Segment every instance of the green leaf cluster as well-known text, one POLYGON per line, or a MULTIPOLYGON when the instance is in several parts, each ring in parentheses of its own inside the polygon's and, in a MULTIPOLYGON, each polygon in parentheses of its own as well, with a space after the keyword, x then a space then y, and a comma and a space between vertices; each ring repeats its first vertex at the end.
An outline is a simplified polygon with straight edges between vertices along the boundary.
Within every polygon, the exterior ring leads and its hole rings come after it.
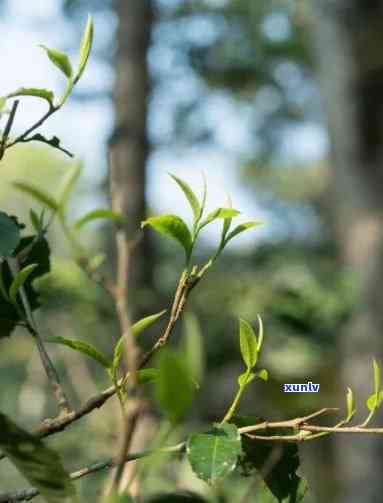
POLYGON ((184 250, 186 259, 186 264, 189 265, 194 247, 201 230, 216 220, 223 220, 223 226, 219 245, 215 254, 204 267, 206 268, 211 265, 225 247, 229 241, 241 233, 262 223, 256 220, 237 225, 229 234, 229 232, 233 218, 237 217, 240 213, 239 211, 230 207, 220 207, 211 212, 203 219, 203 215, 205 210, 207 193, 206 181, 204 179, 204 190, 201 202, 187 182, 171 174, 172 179, 175 181, 182 191, 192 211, 193 217, 193 222, 191 230, 187 225, 182 218, 177 215, 170 214, 148 218, 141 223, 142 228, 146 226, 150 226, 158 232, 171 238, 180 244, 184 250))

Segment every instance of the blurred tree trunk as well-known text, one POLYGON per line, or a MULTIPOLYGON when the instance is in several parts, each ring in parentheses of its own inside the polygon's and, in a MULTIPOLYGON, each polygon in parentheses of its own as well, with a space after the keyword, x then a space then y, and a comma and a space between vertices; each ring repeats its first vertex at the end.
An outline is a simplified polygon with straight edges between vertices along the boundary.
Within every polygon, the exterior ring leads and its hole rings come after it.
MULTIPOLYGON (((356 394, 360 419, 366 415, 365 398, 372 392, 372 369, 371 360, 373 356, 383 363, 383 298, 381 286, 383 277, 383 2, 375 0, 316 0, 313 4, 313 22, 314 36, 319 65, 323 96, 325 101, 332 147, 332 175, 331 204, 334 211, 334 227, 344 265, 356 274, 360 286, 357 310, 341 339, 341 371, 344 388, 349 385, 356 394)), ((337 472, 333 475, 341 481, 341 501, 349 503, 377 503, 382 501, 383 487, 383 439, 370 437, 337 436, 337 472)), ((382 425, 383 417, 378 414, 382 425)))
MULTIPOLYGON (((116 76, 114 93, 115 111, 115 128, 110 139, 111 165, 111 178, 114 203, 128 219, 126 230, 128 239, 133 242, 139 235, 140 224, 146 215, 146 167, 149 150, 147 127, 148 104, 150 92, 150 82, 147 58, 151 35, 153 13, 151 0, 114 0, 114 8, 119 23, 115 59, 116 76)), ((130 269, 130 298, 134 310, 141 311, 142 306, 137 294, 145 288, 148 292, 152 285, 153 255, 147 232, 139 240, 134 248, 133 260, 130 269)))

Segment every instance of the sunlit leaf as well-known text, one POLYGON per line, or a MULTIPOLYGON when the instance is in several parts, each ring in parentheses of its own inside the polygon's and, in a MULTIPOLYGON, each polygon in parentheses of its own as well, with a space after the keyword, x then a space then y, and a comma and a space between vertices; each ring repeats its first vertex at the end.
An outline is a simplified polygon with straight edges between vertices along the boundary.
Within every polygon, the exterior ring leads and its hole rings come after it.
POLYGON ((259 353, 262 347, 264 334, 262 318, 258 315, 257 316, 259 328, 257 350, 259 353))
POLYGON ((54 93, 48 89, 40 88, 26 88, 22 87, 11 93, 7 95, 7 98, 11 98, 21 96, 27 96, 40 98, 46 100, 52 106, 54 99, 54 93))
POLYGON ((170 174, 173 179, 179 186, 183 192, 189 203, 192 209, 194 216, 194 222, 198 221, 201 215, 201 207, 199 201, 197 197, 188 184, 179 178, 174 175, 170 174))
POLYGON ((381 371, 379 366, 376 360, 374 358, 373 360, 374 380, 374 391, 377 395, 380 390, 381 386, 381 371))
POLYGON ((370 395, 366 402, 367 407, 371 411, 380 407, 382 401, 383 395, 383 391, 379 388, 381 388, 381 371, 379 365, 375 359, 373 359, 373 363, 374 385, 374 393, 370 395))
POLYGON ((243 360, 246 365, 248 369, 252 369, 255 365, 257 361, 258 357, 257 340, 253 329, 247 321, 240 319, 239 324, 240 347, 243 360))
POLYGON ((60 188, 59 193, 58 199, 61 213, 65 210, 70 197, 72 194, 81 173, 83 167, 82 163, 76 163, 75 165, 70 167, 65 175, 60 188))
POLYGON ((60 336, 57 336, 46 340, 46 342, 60 344, 69 347, 90 357, 99 363, 103 366, 108 369, 111 365, 111 361, 100 351, 92 345, 84 341, 76 339, 65 338, 60 336))
POLYGON ((68 474, 64 469, 59 456, 56 452, 45 446, 42 440, 20 428, 7 417, 0 413, 0 448, 4 452, 19 471, 30 483, 33 487, 37 488, 45 500, 49 503, 63 503, 75 495, 75 490, 68 474))
POLYGON ((46 52, 49 58, 57 68, 59 68, 66 76, 69 80, 71 77, 73 72, 71 64, 69 59, 67 55, 63 52, 56 49, 49 48, 44 45, 40 45, 46 52))
POLYGON ((199 495, 189 492, 180 492, 182 493, 176 492, 178 493, 169 493, 159 494, 152 497, 144 503, 208 503, 206 499, 199 495))
POLYGON ((346 399, 347 409, 347 421, 350 421, 355 414, 356 413, 356 409, 354 395, 352 390, 349 386, 347 389, 346 399))
POLYGON ((263 222, 259 221, 252 221, 240 224, 233 229, 227 236, 225 240, 225 244, 226 244, 232 239, 239 234, 245 231, 255 227, 263 224, 263 222))
POLYGON ((221 425, 215 425, 209 432, 192 434, 187 441, 187 457, 192 468, 197 477, 211 484, 213 484, 229 475, 235 468, 242 451, 241 446, 241 438, 236 425, 226 423, 221 425))
POLYGON ((17 295, 19 290, 24 284, 33 271, 38 267, 38 264, 30 264, 22 269, 16 274, 10 287, 9 293, 9 297, 10 301, 16 304, 17 300, 17 295))
MULTIPOLYGON (((136 337, 140 335, 146 328, 148 328, 161 318, 166 311, 167 310, 162 311, 148 316, 141 319, 132 325, 131 330, 133 336, 136 337)), ((123 351, 126 335, 122 335, 117 342, 115 346, 114 353, 112 368, 113 374, 119 366, 121 359, 123 351)))
POLYGON ((22 181, 16 181, 11 184, 20 191, 25 193, 29 195, 34 199, 53 210, 53 211, 57 211, 59 207, 58 203, 52 196, 42 189, 31 183, 22 181))
POLYGON ((32 225, 34 229, 37 233, 40 233, 42 231, 41 220, 37 213, 31 208, 29 211, 29 214, 32 225))
POLYGON ((190 232, 187 226, 183 220, 179 217, 175 215, 169 215, 164 215, 156 217, 152 217, 142 222, 141 226, 142 228, 148 225, 152 227, 157 231, 165 235, 170 237, 178 242, 184 249, 188 259, 191 249, 192 240, 190 232))
POLYGON ((261 369, 261 370, 256 372, 255 375, 255 377, 257 377, 265 381, 267 381, 269 376, 268 375, 268 371, 265 369, 261 369))
POLYGON ((208 214, 206 218, 201 223, 199 227, 201 229, 212 222, 217 219, 230 219, 235 217, 239 215, 241 213, 237 210, 232 208, 217 208, 217 209, 208 214))
POLYGON ((366 401, 366 405, 369 410, 372 411, 380 407, 381 404, 383 400, 383 390, 382 390, 377 393, 374 392, 374 393, 370 395, 366 401))
POLYGON ((238 376, 238 385, 242 388, 248 385, 256 376, 256 374, 252 372, 245 372, 238 376))
POLYGON ((104 219, 111 220, 117 223, 124 224, 127 219, 122 215, 112 210, 106 209, 97 209, 89 212, 75 222, 74 226, 77 231, 81 229, 85 225, 96 220, 104 219))
POLYGON ((90 53, 92 48, 94 29, 92 16, 88 16, 87 24, 86 25, 82 39, 80 47, 79 58, 79 65, 77 73, 73 83, 76 83, 80 79, 86 67, 90 53))

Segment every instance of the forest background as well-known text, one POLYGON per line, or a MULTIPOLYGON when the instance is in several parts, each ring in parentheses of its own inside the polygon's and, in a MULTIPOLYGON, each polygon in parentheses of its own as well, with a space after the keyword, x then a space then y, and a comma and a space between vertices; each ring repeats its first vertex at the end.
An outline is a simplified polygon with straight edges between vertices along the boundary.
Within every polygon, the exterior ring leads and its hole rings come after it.
MULTIPOLYGON (((244 412, 260 412, 269 418, 293 417, 324 406, 338 406, 347 382, 363 393, 370 382, 365 354, 383 354, 379 334, 382 322, 377 285, 382 273, 379 260, 381 209, 356 176, 347 186, 331 160, 325 88, 319 76, 330 81, 338 78, 334 67, 324 75, 320 64, 332 50, 321 41, 326 35, 326 15, 315 17, 306 1, 199 0, 113 1, 42 0, 31 3, 20 0, 2 0, 0 13, 2 74, 1 95, 25 84, 58 88, 64 84, 36 45, 45 42, 74 54, 88 12, 95 20, 95 48, 86 74, 67 105, 67 119, 59 114, 43 126, 43 132, 57 134, 65 145, 83 160, 83 172, 71 209, 73 217, 100 206, 108 199, 107 174, 109 152, 124 172, 131 191, 126 208, 133 232, 148 213, 176 211, 187 219, 187 208, 167 172, 183 177, 194 187, 202 188, 201 172, 206 173, 211 207, 222 205, 228 192, 246 216, 265 220, 262 230, 242 238, 224 254, 198 295, 191 299, 190 315, 179 331, 198 330, 203 340, 205 356, 210 362, 194 415, 209 420, 222 414, 230 399, 240 364, 237 351, 236 322, 238 316, 255 321, 259 312, 263 317, 268 339, 263 358, 273 380, 267 385, 248 392, 242 405, 244 412), (320 394, 282 394, 281 384, 311 381, 320 384, 320 394)), ((85 338, 107 350, 108 335, 116 330, 112 307, 101 291, 95 289, 69 259, 70 253, 58 228, 49 231, 55 257, 52 273, 40 282, 44 298, 44 331, 48 334, 85 338)), ((379 471, 382 449, 365 439, 348 438, 346 448, 342 439, 328 438, 302 447, 304 469, 312 488, 307 502, 342 501, 345 483, 354 494, 362 480, 371 487, 371 494, 380 492, 382 482, 373 474, 379 471)), ((46 380, 39 370, 40 362, 27 336, 12 337, 0 352, 2 401, 6 401, 8 415, 21 418, 25 427, 50 414, 46 380)), ((172 244, 146 235, 136 246, 131 304, 137 316, 157 310, 159 297, 166 304, 182 264, 172 244)), ((1 208, 24 215, 33 202, 12 188, 12 181, 21 179, 40 183, 50 192, 58 186, 70 164, 63 155, 30 145, 14 149, 3 163, 0 190, 1 208)), ((75 470, 78 451, 90 461, 108 453, 116 414, 111 407, 91 416, 64 436, 50 440, 63 453, 67 465, 75 470), (78 439, 89 438, 85 451, 78 439)), ((92 364, 65 348, 51 349, 62 373, 71 384, 71 398, 79 403, 105 385, 92 364)), ((86 238, 90 249, 107 249, 107 267, 113 268, 114 251, 110 245, 111 225, 91 224, 86 238)), ((0 486, 19 488, 21 479, 10 465, 0 473, 0 486)), ((106 475, 96 475, 79 483, 83 494, 96 494, 106 475)), ((169 473, 154 473, 147 486, 163 491, 170 487, 169 473)), ((16 127, 22 130, 41 109, 31 100, 16 127)), ((195 489, 198 485, 186 467, 178 473, 180 485, 195 489)), ((207 233, 200 254, 206 256, 216 235, 207 233)), ((157 418, 149 416, 143 430, 155 429, 157 418)), ((375 174, 366 170, 364 177, 378 188, 375 174)))

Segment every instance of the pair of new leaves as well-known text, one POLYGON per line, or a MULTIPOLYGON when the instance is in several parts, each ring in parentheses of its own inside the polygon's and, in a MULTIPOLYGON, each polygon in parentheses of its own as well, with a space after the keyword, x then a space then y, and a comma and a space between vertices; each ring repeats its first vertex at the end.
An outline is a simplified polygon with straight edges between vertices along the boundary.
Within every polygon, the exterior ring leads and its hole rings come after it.
MULTIPOLYGON (((381 370, 379 365, 375 359, 373 359, 373 375, 374 379, 373 392, 366 400, 366 406, 370 412, 368 416, 361 426, 366 427, 372 418, 375 413, 380 407, 383 401, 383 390, 381 380, 381 370)), ((356 412, 356 408, 354 395, 352 390, 348 387, 346 396, 347 414, 346 419, 341 424, 345 424, 351 421, 354 416, 356 412)))
POLYGON ((82 75, 86 67, 92 47, 93 39, 93 21, 91 16, 89 16, 83 35, 79 51, 79 62, 76 72, 74 72, 71 62, 67 54, 56 49, 52 49, 42 45, 41 46, 46 52, 48 57, 52 62, 67 78, 67 86, 63 95, 59 100, 57 104, 54 104, 54 95, 53 91, 42 88, 20 88, 4 97, 0 98, 0 113, 5 106, 7 99, 23 96, 30 96, 40 98, 47 101, 51 109, 58 109, 63 105, 82 75))
POLYGON ((238 216, 241 212, 231 207, 220 207, 210 213, 203 219, 203 215, 205 210, 207 193, 206 181, 204 179, 204 188, 201 202, 191 188, 185 181, 171 174, 171 176, 183 192, 193 212, 193 223, 191 231, 181 217, 171 214, 152 217, 147 219, 142 223, 142 227, 149 225, 159 232, 170 237, 176 241, 183 247, 186 257, 186 263, 189 264, 194 246, 198 236, 202 229, 217 219, 223 220, 223 226, 219 245, 216 253, 216 257, 221 252, 229 241, 239 234, 257 225, 261 224, 261 222, 254 220, 237 225, 231 232, 229 232, 232 224, 232 219, 238 216))

